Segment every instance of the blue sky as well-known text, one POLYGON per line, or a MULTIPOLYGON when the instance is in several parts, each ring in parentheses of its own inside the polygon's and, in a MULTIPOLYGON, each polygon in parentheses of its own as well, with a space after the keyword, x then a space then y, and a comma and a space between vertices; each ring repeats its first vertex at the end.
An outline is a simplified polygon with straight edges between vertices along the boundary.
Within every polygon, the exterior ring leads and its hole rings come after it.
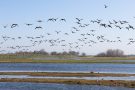
MULTIPOLYGON (((46 34, 46 32, 53 33, 56 29, 58 30, 62 30, 62 32, 69 32, 71 31, 71 27, 73 27, 75 20, 76 17, 85 19, 84 20, 84 22, 89 22, 90 20, 101 19, 105 22, 115 19, 116 20, 126 20, 130 22, 133 26, 135 22, 135 18, 133 18, 135 15, 135 0, 83 0, 0 0, 0 25, 1 33, 0 35, 4 35, 13 37, 24 36, 24 37, 29 36, 37 36, 42 34, 46 34), (41 25, 45 27, 45 30, 42 30, 36 31, 31 28, 30 29, 25 27, 24 24, 27 23, 32 23, 36 25, 38 25, 37 20, 39 20, 40 19, 44 21, 45 22, 41 25), (67 22, 65 23, 48 23, 46 22, 48 18, 53 18, 51 17, 58 18, 66 18, 67 22), (13 23, 18 23, 19 27, 16 29, 12 30, 9 28, 5 30, 1 27, 4 25, 10 25, 13 23), (104 5, 105 3, 108 7, 109 8, 104 9, 104 5)), ((100 35, 106 35, 109 39, 113 39, 118 36, 122 37, 123 42, 121 43, 110 43, 112 44, 104 43, 100 43, 91 47, 84 46, 82 49, 76 51, 85 52, 88 54, 95 54, 106 50, 110 48, 115 49, 119 48, 120 49, 124 50, 126 54, 135 54, 135 51, 134 44, 129 46, 126 45, 128 38, 135 37, 135 31, 131 30, 132 31, 122 30, 116 30, 118 29, 108 31, 96 25, 91 25, 91 27, 87 29, 97 29, 97 34, 100 35)), ((6 42, 2 47, 1 45, 1 50, 6 49, 10 52, 10 50, 6 48, 12 44, 13 45, 24 44, 24 41, 27 45, 31 44, 25 39, 21 40, 23 41, 12 41, 6 42)), ((42 44, 42 45, 31 48, 31 50, 38 50, 42 48, 43 48, 48 51, 61 51, 61 47, 57 46, 58 47, 50 47, 45 45, 47 44, 42 44)), ((79 37, 81 37, 77 34, 69 37, 62 36, 57 36, 56 37, 65 39, 70 42, 70 41, 75 40, 79 37)), ((85 30, 81 32, 83 33, 87 33, 87 31, 85 30)), ((50 38, 54 38, 55 36, 50 36, 50 38)))

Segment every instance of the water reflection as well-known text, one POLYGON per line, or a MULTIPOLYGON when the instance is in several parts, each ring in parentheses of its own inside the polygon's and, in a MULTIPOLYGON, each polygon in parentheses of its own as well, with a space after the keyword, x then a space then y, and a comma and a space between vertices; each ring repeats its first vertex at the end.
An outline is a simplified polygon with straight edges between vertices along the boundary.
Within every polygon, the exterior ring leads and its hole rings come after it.
POLYGON ((11 82, 13 83, 7 82, 0 82, 0 90, 134 90, 134 88, 117 87, 102 86, 92 85, 75 85, 61 84, 51 84, 37 83, 17 83, 13 82, 15 83, 11 82))
POLYGON ((119 77, 113 77, 109 76, 105 77, 54 77, 50 76, 52 77, 48 76, 36 76, 22 75, 0 75, 0 78, 38 78, 51 79, 79 79, 92 80, 122 80, 135 81, 135 76, 119 77))
POLYGON ((48 72, 46 71, 51 72, 51 71, 54 72, 65 72, 63 71, 68 72, 93 72, 91 71, 96 72, 101 72, 105 73, 103 72, 112 73, 135 73, 135 64, 54 64, 36 63, 37 64, 31 63, 0 63, 0 70, 1 72, 6 71, 25 71, 40 72, 40 71, 43 72, 48 72))

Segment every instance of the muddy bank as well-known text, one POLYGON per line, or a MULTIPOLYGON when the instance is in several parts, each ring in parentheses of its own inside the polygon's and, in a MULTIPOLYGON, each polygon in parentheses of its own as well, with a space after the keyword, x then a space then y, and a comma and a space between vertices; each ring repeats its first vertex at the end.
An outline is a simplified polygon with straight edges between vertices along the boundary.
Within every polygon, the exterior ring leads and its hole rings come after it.
POLYGON ((135 81, 130 81, 116 80, 80 80, 70 79, 71 80, 64 79, 43 79, 45 78, 38 79, 32 78, 28 79, 24 79, 10 78, 11 79, 7 78, 2 78, 1 77, 0 82, 27 82, 42 83, 51 83, 66 84, 72 84, 87 85, 97 85, 112 86, 120 86, 124 87, 135 88, 135 81))
POLYGON ((104 76, 108 77, 106 76, 117 77, 122 77, 131 76, 135 76, 135 74, 121 74, 107 73, 96 73, 92 72, 86 73, 77 73, 63 72, 0 72, 0 75, 22 75, 37 76, 53 76, 58 77, 56 76, 61 77, 106 77, 104 76))

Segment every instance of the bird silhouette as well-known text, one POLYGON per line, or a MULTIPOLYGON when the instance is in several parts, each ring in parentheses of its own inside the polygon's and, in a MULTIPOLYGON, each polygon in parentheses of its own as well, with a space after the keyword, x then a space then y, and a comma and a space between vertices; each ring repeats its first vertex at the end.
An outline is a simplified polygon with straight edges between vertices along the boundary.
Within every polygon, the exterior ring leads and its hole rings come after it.
MULTIPOLYGON (((51 32, 48 32, 50 28, 50 26, 48 29, 49 23, 50 25, 52 24, 48 22, 56 22, 53 24, 60 24, 60 29, 61 29, 63 25, 62 23, 67 21, 68 21, 68 19, 62 18, 48 18, 46 22, 45 22, 42 20, 40 20, 33 22, 23 24, 24 26, 28 26, 27 28, 31 30, 34 30, 35 33, 42 31, 46 33, 45 34, 43 33, 40 35, 29 36, 25 36, 21 35, 16 37, 1 34, 0 50, 2 49, 2 45, 3 47, 6 43, 13 42, 23 42, 24 39, 28 39, 26 40, 30 43, 27 45, 14 45, 14 46, 10 44, 10 45, 5 48, 9 48, 7 49, 12 50, 18 51, 19 50, 27 51, 31 50, 31 48, 37 47, 37 46, 46 44, 51 47, 57 47, 61 46, 62 47, 61 49, 65 50, 67 47, 67 50, 71 50, 73 49, 77 50, 82 48, 83 47, 87 46, 92 47, 96 44, 101 43, 120 43, 123 41, 121 37, 119 36, 118 36, 113 39, 112 39, 107 36, 111 35, 108 33, 104 35, 98 29, 94 29, 92 25, 96 26, 100 28, 105 28, 102 30, 114 30, 114 32, 118 32, 113 28, 119 29, 124 32, 124 30, 135 30, 135 29, 134 25, 129 22, 131 21, 121 20, 122 19, 118 20, 114 19, 106 21, 107 20, 99 19, 95 19, 91 20, 82 18, 74 18, 75 21, 72 22, 75 24, 70 24, 72 25, 68 28, 72 30, 65 30, 65 32, 61 31, 56 27, 55 30, 51 30, 51 32), (76 36, 76 39, 73 38, 69 43, 69 41, 72 37, 76 36), (47 29, 44 31, 44 26, 47 29), (62 38, 65 36, 67 38, 62 38), (53 35, 56 35, 54 38, 53 35), (41 22, 41 25, 37 25, 40 24, 41 22), (58 22, 62 22, 60 23, 58 22), (34 27, 34 29, 32 28, 34 27), (45 23, 45 26, 44 25, 45 23)), ((133 38, 129 38, 126 43, 128 45, 130 45, 135 44, 135 39, 133 38)), ((3 30, 7 30, 10 29, 10 28, 9 24, 5 24, 5 25, 1 27, 5 29, 3 30), (9 28, 7 27, 9 26, 9 28)), ((11 28, 15 28, 15 27, 19 26, 19 28, 22 27, 21 24, 11 24, 11 28)))
POLYGON ((35 29, 44 29, 40 26, 36 26, 38 27, 35 27, 35 29))
POLYGON ((114 20, 113 20, 116 25, 118 22, 114 20))
POLYGON ((104 8, 108 8, 108 6, 106 5, 104 5, 104 8))
POLYGON ((59 19, 57 18, 53 18, 54 21, 57 21, 59 19))
POLYGON ((62 18, 62 19, 59 20, 62 21, 66 22, 66 19, 62 18))
POLYGON ((77 21, 78 19, 78 22, 82 21, 83 19, 76 18, 77 21))
POLYGON ((36 21, 40 23, 44 21, 41 20, 36 21))
POLYGON ((53 18, 49 18, 48 21, 54 21, 54 19, 53 18))
POLYGON ((54 31, 58 34, 62 31, 54 31))
POLYGON ((28 26, 34 25, 32 24, 25 24, 28 26))
POLYGON ((13 24, 12 23, 11 28, 14 28, 18 26, 18 24, 13 24))
POLYGON ((65 33, 65 35, 70 35, 67 33, 65 33))
POLYGON ((7 28, 7 25, 4 25, 6 26, 2 26, 5 28, 7 28))

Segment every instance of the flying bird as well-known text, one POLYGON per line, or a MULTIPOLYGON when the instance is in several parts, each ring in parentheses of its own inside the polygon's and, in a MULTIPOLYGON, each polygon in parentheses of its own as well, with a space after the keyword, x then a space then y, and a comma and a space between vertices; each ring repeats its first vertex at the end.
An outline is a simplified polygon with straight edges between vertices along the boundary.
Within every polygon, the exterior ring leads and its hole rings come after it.
POLYGON ((54 21, 53 18, 49 18, 48 21, 54 21))
POLYGON ((13 24, 12 23, 11 28, 14 28, 18 26, 18 24, 13 24))
POLYGON ((32 24, 25 24, 28 26, 34 25, 32 24))
POLYGON ((78 20, 79 22, 84 19, 75 18, 77 19, 75 20, 78 20))
POLYGON ((62 31, 54 31, 58 34, 62 31))
POLYGON ((106 8, 108 8, 108 6, 106 5, 103 6, 106 8))
POLYGON ((66 22, 66 19, 62 18, 64 19, 60 19, 60 21, 62 21, 66 22))
POLYGON ((44 21, 41 20, 36 21, 40 23, 44 21))
POLYGON ((38 27, 35 27, 35 29, 44 29, 40 26, 36 26, 38 27))
POLYGON ((6 26, 2 26, 5 28, 7 28, 7 25, 4 25, 6 26))

